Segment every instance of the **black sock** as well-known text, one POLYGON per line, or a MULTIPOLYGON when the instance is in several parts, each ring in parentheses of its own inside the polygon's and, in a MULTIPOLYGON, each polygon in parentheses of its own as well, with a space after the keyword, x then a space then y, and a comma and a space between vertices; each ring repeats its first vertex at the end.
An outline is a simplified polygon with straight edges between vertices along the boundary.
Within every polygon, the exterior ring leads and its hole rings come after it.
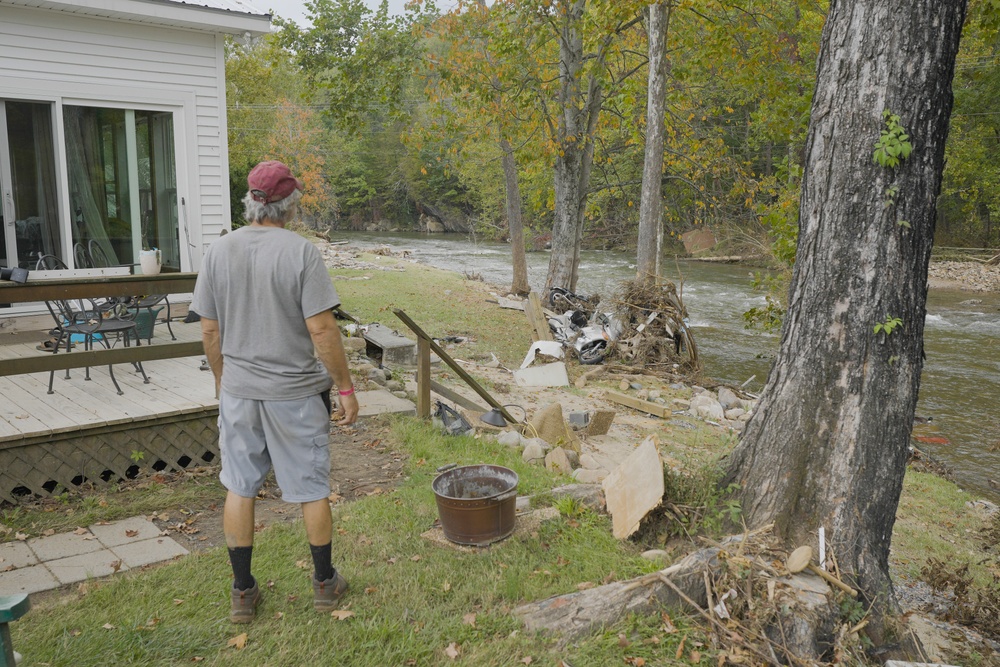
POLYGON ((310 544, 310 548, 315 570, 315 579, 322 582, 333 578, 335 571, 332 566, 331 547, 331 542, 321 546, 317 546, 310 544))
POLYGON ((234 575, 234 587, 238 590, 246 590, 252 588, 256 583, 254 578, 251 573, 252 550, 252 546, 246 547, 237 547, 228 549, 229 556, 234 575))

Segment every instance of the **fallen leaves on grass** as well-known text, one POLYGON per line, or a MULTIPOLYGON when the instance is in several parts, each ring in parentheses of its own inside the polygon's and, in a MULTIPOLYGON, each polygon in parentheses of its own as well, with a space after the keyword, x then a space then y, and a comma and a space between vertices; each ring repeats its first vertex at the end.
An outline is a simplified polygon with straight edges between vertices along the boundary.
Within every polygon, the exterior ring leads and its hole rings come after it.
POLYGON ((416 562, 420 561, 422 557, 419 555, 415 555, 410 558, 411 561, 416 562))
POLYGON ((179 605, 184 603, 186 601, 182 599, 176 599, 176 597, 173 601, 174 605, 179 605))
POLYGON ((46 536, 50 536, 55 535, 56 530, 52 529, 49 529, 42 531, 41 535, 46 536))
POLYGON ((108 630, 112 630, 116 628, 116 626, 110 623, 106 623, 101 627, 104 629, 108 630))
POLYGON ((442 591, 447 592, 451 590, 451 585, 449 582, 445 582, 442 586, 442 591))
POLYGON ((354 616, 356 614, 352 611, 346 610, 335 610, 331 612, 331 616, 336 619, 342 621, 354 616))
POLYGON ((231 638, 227 643, 227 647, 232 647, 237 650, 242 650, 246 645, 248 641, 248 633, 243 633, 231 638))
POLYGON ((19 531, 15 533, 15 539, 19 541, 24 541, 28 539, 29 535, 25 533, 19 531))
POLYGON ((455 642, 451 642, 445 650, 445 655, 453 660, 458 658, 460 654, 460 647, 455 642))
POLYGON ((519 661, 525 665, 529 665, 533 662, 533 658, 530 656, 526 656, 519 661))
POLYGON ((474 628, 476 627, 476 613, 468 613, 463 616, 463 623, 469 625, 474 628))

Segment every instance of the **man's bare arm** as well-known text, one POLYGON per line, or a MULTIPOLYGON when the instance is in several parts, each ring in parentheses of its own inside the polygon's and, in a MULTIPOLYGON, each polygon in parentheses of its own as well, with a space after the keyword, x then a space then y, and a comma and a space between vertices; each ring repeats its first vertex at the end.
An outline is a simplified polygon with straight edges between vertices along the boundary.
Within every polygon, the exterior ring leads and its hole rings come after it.
MULTIPOLYGON (((325 311, 306 319, 305 322, 318 356, 328 371, 340 392, 352 389, 353 385, 340 331, 332 311, 325 311)), ((356 394, 346 396, 340 395, 336 415, 338 425, 348 425, 356 420, 359 409, 356 394)))
POLYGON ((202 340, 208 363, 214 375, 216 387, 216 397, 218 398, 220 394, 222 374, 223 372, 223 359, 221 351, 221 337, 218 321, 201 317, 202 340))

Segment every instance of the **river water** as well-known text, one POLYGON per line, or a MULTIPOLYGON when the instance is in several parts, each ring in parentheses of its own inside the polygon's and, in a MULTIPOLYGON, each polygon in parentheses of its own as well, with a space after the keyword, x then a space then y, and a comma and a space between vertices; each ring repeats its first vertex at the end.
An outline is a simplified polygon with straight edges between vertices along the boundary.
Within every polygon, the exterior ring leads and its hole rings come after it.
MULTIPOLYGON (((988 480, 1000 477, 1000 451, 989 451, 1000 438, 1000 422, 994 409, 1000 402, 1000 388, 995 381, 1000 374, 1000 295, 934 289, 929 295, 925 334, 926 357, 917 414, 933 420, 915 429, 926 438, 945 442, 921 442, 919 447, 947 465, 962 487, 997 501, 1000 494, 988 480)), ((745 267, 680 260, 665 262, 664 274, 680 286, 706 375, 737 386, 753 377, 746 390, 757 392, 762 388, 779 343, 778 335, 745 330, 741 313, 765 303, 763 295, 750 288, 751 270, 745 267)), ((509 288, 512 277, 509 245, 477 242, 460 235, 346 233, 338 237, 364 249, 387 244, 396 250, 407 249, 418 262, 463 273, 478 273, 488 282, 509 288)), ((634 277, 634 255, 610 251, 583 251, 577 292, 584 295, 611 295, 620 281, 634 277)), ((529 282, 536 291, 543 288, 548 266, 549 253, 528 253, 529 282)))

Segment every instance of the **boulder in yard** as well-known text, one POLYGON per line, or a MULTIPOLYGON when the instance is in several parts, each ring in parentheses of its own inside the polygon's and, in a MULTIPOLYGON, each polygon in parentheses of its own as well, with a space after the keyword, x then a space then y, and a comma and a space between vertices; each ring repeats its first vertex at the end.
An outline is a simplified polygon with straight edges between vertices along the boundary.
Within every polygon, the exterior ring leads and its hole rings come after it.
POLYGON ((545 456, 545 467, 549 470, 569 475, 573 473, 573 467, 568 456, 566 451, 561 447, 556 447, 545 456))
POLYGON ((547 442, 580 452, 580 441, 564 420, 561 403, 556 402, 546 406, 536 413, 531 419, 529 432, 533 433, 547 442))
POLYGON ((725 418, 723 407, 719 401, 707 391, 692 397, 690 404, 690 411, 692 415, 707 419, 720 420, 725 418))

